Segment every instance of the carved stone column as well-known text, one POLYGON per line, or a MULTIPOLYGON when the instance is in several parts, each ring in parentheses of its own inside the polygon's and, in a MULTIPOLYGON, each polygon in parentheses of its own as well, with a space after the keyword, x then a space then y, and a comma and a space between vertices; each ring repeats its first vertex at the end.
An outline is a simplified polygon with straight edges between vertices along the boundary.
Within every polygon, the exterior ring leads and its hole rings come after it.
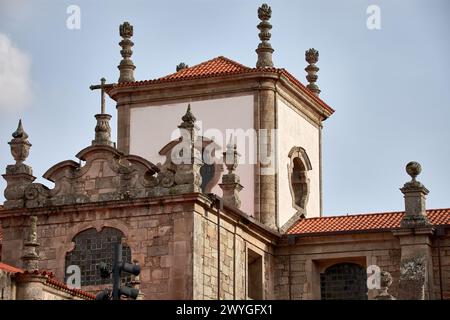
POLYGON ((433 227, 428 221, 426 214, 425 196, 429 191, 415 178, 421 173, 421 167, 419 163, 415 162, 410 162, 406 167, 406 171, 412 178, 411 182, 407 182, 401 190, 404 194, 405 200, 405 213, 399 229, 394 231, 394 235, 399 238, 401 249, 400 273, 398 299, 407 300, 416 300, 433 299, 431 287, 433 281, 431 241, 431 237, 434 231, 433 227))
POLYGON ((26 237, 24 240, 23 256, 21 258, 23 262, 23 269, 31 272, 39 270, 39 261, 40 257, 36 250, 39 246, 39 243, 37 241, 37 216, 30 216, 30 224, 28 232, 26 237))
POLYGON ((255 189, 259 191, 256 208, 259 208, 259 213, 260 221, 271 228, 277 228, 276 213, 276 171, 277 167, 276 162, 276 138, 275 107, 275 92, 273 81, 266 81, 261 84, 259 96, 259 113, 258 148, 258 174, 259 184, 255 189))
POLYGON ((47 278, 39 272, 39 255, 36 250, 39 245, 37 238, 37 216, 29 216, 30 224, 27 232, 25 232, 25 237, 24 241, 23 254, 21 258, 23 263, 23 268, 25 272, 17 277, 17 300, 41 300, 45 299, 43 292, 43 287, 47 278))

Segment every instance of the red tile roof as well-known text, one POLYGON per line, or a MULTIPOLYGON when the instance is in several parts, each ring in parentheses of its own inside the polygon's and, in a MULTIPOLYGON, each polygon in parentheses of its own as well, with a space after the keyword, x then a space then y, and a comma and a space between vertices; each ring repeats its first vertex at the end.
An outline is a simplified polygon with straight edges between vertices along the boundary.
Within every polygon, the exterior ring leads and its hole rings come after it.
POLYGON ((53 278, 48 278, 46 282, 47 285, 51 286, 60 290, 66 292, 75 296, 77 296, 91 300, 95 300, 96 296, 90 293, 84 291, 80 289, 69 288, 66 284, 57 280, 53 278))
MULTIPOLYGON (((256 72, 269 72, 284 76, 296 86, 330 113, 334 113, 334 110, 308 89, 297 79, 291 74, 283 68, 250 68, 232 60, 222 56, 218 57, 196 65, 188 68, 183 69, 177 72, 157 79, 122 83, 118 84, 117 87, 133 87, 149 85, 159 83, 163 83, 187 80, 216 77, 221 76, 242 74, 256 72)), ((107 89, 108 92, 111 89, 107 89)))
POLYGON ((158 79, 156 79, 161 81, 166 80, 180 80, 213 76, 218 75, 224 75, 229 74, 240 73, 245 72, 252 69, 225 57, 219 55, 219 57, 209 60, 191 67, 186 68, 174 73, 158 79))
POLYGON ((95 295, 91 294, 79 289, 74 289, 70 288, 64 283, 54 278, 54 273, 44 270, 36 270, 31 272, 0 262, 0 270, 3 270, 9 273, 18 274, 39 274, 47 277, 45 284, 52 287, 75 296, 90 300, 95 299, 95 295))
MULTIPOLYGON (((388 212, 386 213, 382 213, 362 214, 342 216, 334 216, 302 219, 296 222, 287 232, 287 234, 312 234, 335 233, 347 232, 370 231, 378 231, 394 229, 400 227, 400 222, 405 212, 388 212)), ((448 209, 437 209, 427 210, 427 216, 430 222, 434 225, 450 225, 450 208, 448 209)))
POLYGON ((12 273, 22 273, 23 271, 23 270, 7 264, 0 262, 0 270, 7 271, 5 272, 12 273))

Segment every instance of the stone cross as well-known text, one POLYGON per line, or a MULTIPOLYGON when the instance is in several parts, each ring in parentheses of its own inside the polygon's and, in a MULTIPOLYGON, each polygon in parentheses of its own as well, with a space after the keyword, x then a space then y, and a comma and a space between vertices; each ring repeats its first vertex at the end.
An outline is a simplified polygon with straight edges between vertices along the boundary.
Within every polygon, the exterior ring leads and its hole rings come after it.
POLYGON ((105 89, 109 88, 113 86, 113 84, 106 84, 106 80, 105 78, 101 78, 100 81, 100 85, 91 85, 90 88, 91 90, 95 90, 100 89, 101 91, 101 114, 105 114, 105 89))

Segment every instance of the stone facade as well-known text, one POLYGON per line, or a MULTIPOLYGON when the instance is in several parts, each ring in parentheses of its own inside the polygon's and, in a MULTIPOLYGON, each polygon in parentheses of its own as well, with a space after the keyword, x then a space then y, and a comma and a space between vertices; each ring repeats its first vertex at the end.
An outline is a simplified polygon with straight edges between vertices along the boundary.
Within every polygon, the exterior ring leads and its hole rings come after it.
POLYGON ((219 209, 196 215, 194 223, 195 227, 194 254, 194 283, 199 284, 194 290, 196 299, 236 299, 243 300, 248 299, 248 268, 246 264, 248 257, 248 249, 257 253, 262 256, 261 266, 264 271, 261 277, 262 289, 262 296, 267 299, 273 298, 273 280, 271 273, 273 266, 272 258, 274 241, 279 236, 260 224, 252 225, 242 213, 237 210, 228 211, 219 209))
MULTIPOLYGON (((320 274, 324 272, 326 268, 339 263, 355 263, 365 268, 371 265, 377 265, 384 271, 388 271, 395 280, 389 291, 395 297, 397 293, 400 259, 400 248, 397 240, 391 233, 359 233, 346 235, 327 235, 303 237, 300 235, 294 238, 286 239, 280 242, 276 250, 275 277, 275 294, 277 299, 304 299, 308 300, 321 298, 320 289, 320 274)), ((377 294, 377 290, 368 290, 368 298, 373 299, 377 294)))

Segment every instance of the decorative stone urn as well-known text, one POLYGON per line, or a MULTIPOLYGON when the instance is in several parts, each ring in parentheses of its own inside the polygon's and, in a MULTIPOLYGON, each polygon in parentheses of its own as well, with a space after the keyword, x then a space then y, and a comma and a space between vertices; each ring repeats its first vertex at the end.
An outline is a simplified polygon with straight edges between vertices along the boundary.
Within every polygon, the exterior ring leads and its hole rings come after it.
POLYGON ((9 143, 11 149, 11 153, 16 162, 16 165, 21 165, 27 158, 29 154, 29 150, 32 145, 27 141, 28 135, 24 130, 20 119, 17 130, 12 134, 13 138, 9 143))

